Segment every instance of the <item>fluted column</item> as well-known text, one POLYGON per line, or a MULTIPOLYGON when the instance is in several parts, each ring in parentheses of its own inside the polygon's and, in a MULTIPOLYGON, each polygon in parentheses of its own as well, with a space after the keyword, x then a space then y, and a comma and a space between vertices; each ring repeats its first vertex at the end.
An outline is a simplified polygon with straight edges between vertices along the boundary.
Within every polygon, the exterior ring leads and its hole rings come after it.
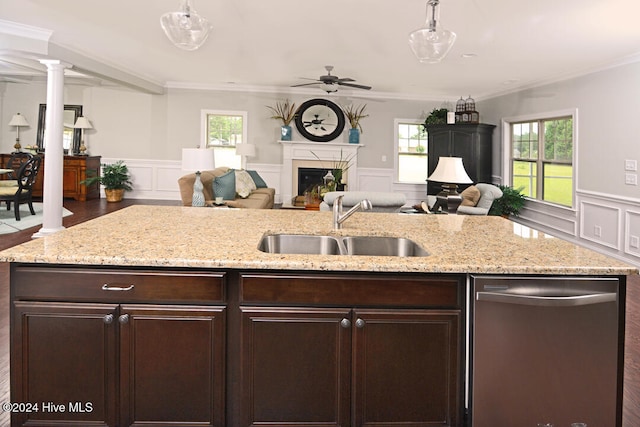
POLYGON ((68 66, 58 60, 40 60, 47 68, 47 102, 45 122, 45 133, 44 137, 46 142, 45 159, 43 194, 43 227, 32 237, 41 237, 52 234, 65 228, 62 224, 63 208, 63 162, 64 158, 63 141, 64 126, 63 122, 64 106, 64 70, 68 66))

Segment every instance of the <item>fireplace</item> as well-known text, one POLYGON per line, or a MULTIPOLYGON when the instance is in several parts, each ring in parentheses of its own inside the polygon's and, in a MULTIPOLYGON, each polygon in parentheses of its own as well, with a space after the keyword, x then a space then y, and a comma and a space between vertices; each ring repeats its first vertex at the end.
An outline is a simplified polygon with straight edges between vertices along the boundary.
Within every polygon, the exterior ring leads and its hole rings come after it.
POLYGON ((302 167, 297 168, 297 195, 304 195, 304 192, 310 188, 315 185, 321 184, 325 181, 322 180, 329 170, 330 169, 302 167))
POLYGON ((342 181, 348 184, 348 188, 354 191, 358 189, 357 175, 358 167, 357 150, 364 146, 360 144, 337 143, 333 142, 321 143, 297 141, 278 141, 282 145, 283 155, 280 192, 282 197, 283 205, 291 205, 293 198, 304 193, 305 187, 299 188, 298 172, 300 168, 318 169, 324 172, 317 183, 323 183, 322 178, 331 167, 333 163, 341 158, 351 158, 350 167, 342 181))

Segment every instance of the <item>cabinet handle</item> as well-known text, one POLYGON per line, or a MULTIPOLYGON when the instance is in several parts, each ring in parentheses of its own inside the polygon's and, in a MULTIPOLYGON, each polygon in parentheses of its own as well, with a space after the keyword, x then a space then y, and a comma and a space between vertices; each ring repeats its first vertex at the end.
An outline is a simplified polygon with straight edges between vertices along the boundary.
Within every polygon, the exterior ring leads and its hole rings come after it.
POLYGON ((129 291, 134 289, 134 285, 132 284, 127 287, 112 286, 106 283, 102 286, 102 290, 107 291, 129 291))
POLYGON ((124 324, 128 323, 129 321, 129 316, 128 314, 124 314, 120 316, 119 317, 119 323, 124 324))
POLYGON ((111 324, 113 322, 114 318, 115 317, 111 314, 110 314, 103 316, 103 320, 105 324, 111 324))
POLYGON ((358 318, 355 323, 356 327, 359 328, 363 328, 365 325, 365 321, 363 319, 359 318, 358 318))
POLYGON ((351 325, 351 323, 349 319, 345 318, 343 318, 340 323, 340 325, 344 328, 349 328, 351 325))

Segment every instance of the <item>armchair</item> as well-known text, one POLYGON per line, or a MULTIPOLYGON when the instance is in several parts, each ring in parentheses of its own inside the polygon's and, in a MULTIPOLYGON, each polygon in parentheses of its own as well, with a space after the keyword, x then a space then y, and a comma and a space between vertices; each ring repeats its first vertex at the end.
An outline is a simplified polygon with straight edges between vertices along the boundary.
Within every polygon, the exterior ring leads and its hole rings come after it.
POLYGON ((479 183, 474 186, 480 191, 480 198, 475 206, 459 206, 457 210, 457 214, 476 215, 487 215, 493 203, 493 201, 502 197, 502 191, 495 185, 484 183, 479 183))

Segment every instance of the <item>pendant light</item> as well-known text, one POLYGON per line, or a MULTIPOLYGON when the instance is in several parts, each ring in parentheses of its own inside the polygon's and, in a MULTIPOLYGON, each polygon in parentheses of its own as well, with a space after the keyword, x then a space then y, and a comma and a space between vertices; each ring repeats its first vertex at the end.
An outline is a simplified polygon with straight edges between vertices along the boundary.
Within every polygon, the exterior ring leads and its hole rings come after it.
POLYGON ((160 20, 162 28, 169 39, 176 47, 186 50, 191 51, 198 49, 206 40, 212 28, 208 20, 200 16, 192 7, 189 0, 183 0, 181 10, 176 12, 169 12, 163 15, 160 20))
POLYGON ((444 30, 441 26, 438 26, 439 14, 438 6, 441 0, 428 0, 426 5, 427 15, 426 26, 410 33, 409 38, 409 44, 413 52, 420 62, 427 63, 438 63, 445 57, 452 47, 456 38, 456 34, 448 30, 444 30))

